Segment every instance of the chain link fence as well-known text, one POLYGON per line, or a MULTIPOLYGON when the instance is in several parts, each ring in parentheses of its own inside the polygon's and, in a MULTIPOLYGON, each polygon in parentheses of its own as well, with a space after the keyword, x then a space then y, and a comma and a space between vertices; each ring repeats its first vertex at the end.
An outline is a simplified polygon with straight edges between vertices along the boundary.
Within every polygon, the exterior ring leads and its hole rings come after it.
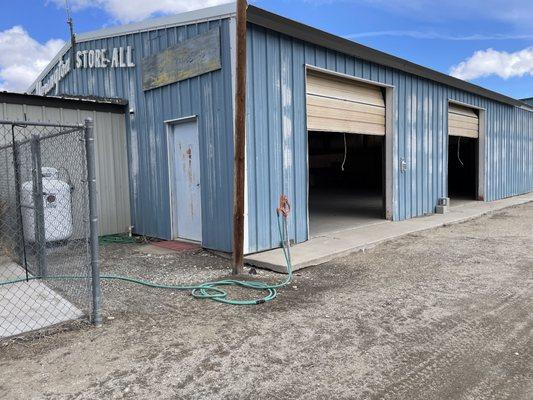
POLYGON ((0 339, 18 335, 80 318, 92 319, 95 324, 100 324, 100 286, 98 270, 98 247, 94 169, 94 150, 92 121, 87 120, 84 125, 57 125, 40 123, 0 121, 0 339))

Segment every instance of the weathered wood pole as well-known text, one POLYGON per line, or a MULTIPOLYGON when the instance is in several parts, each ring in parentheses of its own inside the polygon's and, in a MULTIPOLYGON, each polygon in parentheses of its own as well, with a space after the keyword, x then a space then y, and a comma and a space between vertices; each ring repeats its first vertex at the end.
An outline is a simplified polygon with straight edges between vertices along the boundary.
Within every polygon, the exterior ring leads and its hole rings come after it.
POLYGON ((246 0, 237 0, 236 31, 236 74, 235 103, 235 121, 234 125, 235 129, 234 170, 234 199, 233 222, 233 274, 238 274, 242 273, 244 264, 244 213, 245 179, 245 152, 246 136, 245 132, 246 98, 246 31, 247 15, 246 17, 247 4, 246 0))

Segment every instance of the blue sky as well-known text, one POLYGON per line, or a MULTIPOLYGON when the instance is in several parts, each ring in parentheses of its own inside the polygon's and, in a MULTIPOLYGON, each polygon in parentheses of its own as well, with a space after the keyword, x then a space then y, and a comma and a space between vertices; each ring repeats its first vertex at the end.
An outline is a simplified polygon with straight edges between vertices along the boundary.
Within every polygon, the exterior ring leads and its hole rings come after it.
MULTIPOLYGON (((533 97, 533 7, 530 0, 454 0, 440 1, 418 0, 256 0, 251 3, 288 17, 428 67, 466 79, 474 83, 516 98, 533 97)), ((64 0, 26 0, 22 1, 0 0, 0 6, 3 11, 0 15, 0 90, 24 91, 38 73, 69 37, 65 19, 64 0)), ((76 32, 82 32, 157 16, 225 2, 225 0, 71 0, 76 32)))

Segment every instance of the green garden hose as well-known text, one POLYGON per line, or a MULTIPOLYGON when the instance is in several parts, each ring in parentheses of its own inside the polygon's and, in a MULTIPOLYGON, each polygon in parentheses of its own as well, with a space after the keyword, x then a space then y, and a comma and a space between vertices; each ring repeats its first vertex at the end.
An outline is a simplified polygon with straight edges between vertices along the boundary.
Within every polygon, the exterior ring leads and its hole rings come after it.
MULTIPOLYGON (((248 281, 228 279, 187 286, 162 284, 126 276, 112 275, 101 275, 100 278, 106 280, 113 280, 127 282, 153 288, 179 290, 190 290, 193 297, 201 299, 207 299, 231 305, 255 305, 269 302, 277 297, 277 289, 281 288, 289 284, 292 280, 292 267, 289 247, 288 246, 287 217, 287 212, 278 209, 278 228, 282 242, 282 248, 287 266, 287 278, 280 283, 276 284, 269 284, 259 281, 248 281), (266 295, 260 298, 251 300, 237 300, 229 299, 227 291, 221 288, 225 286, 234 286, 266 292, 266 295), (283 230, 281 224, 281 220, 283 220, 283 230)), ((40 279, 55 280, 90 279, 89 277, 75 276, 52 276, 48 277, 30 276, 30 277, 19 278, 8 281, 0 282, 0 286, 40 279)))
POLYGON ((100 246, 103 246, 113 244, 131 244, 136 243, 136 242, 135 238, 126 234, 116 234, 114 235, 110 235, 102 236, 99 238, 99 242, 100 246))

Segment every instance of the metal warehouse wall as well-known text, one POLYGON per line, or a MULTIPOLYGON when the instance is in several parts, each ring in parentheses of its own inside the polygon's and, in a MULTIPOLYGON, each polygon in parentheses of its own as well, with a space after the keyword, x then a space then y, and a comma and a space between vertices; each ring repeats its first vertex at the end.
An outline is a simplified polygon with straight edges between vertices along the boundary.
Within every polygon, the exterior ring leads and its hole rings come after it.
POLYGON ((450 99, 485 108, 487 117, 486 138, 485 199, 489 201, 523 193, 533 190, 533 113, 454 89, 422 78, 368 62, 295 39, 255 25, 248 24, 247 167, 248 253, 280 246, 275 210, 280 193, 286 193, 292 201, 293 207, 290 224, 290 235, 297 243, 307 240, 308 231, 307 210, 307 143, 305 109, 305 64, 311 65, 394 86, 395 107, 393 157, 393 214, 396 221, 434 212, 437 199, 447 195, 447 104, 450 99), (399 173, 399 158, 405 158, 408 165, 406 173, 399 173))
MULTIPOLYGON (((35 105, 0 103, 0 119, 7 120, 57 123, 62 124, 75 124, 82 123, 86 117, 92 117, 95 125, 95 134, 97 181, 98 203, 100 217, 99 222, 100 235, 106 235, 127 232, 131 225, 130 210, 125 118, 124 113, 82 110, 75 108, 64 108, 35 105)), ((87 177, 76 177, 72 176, 73 181, 78 181, 87 177)), ((63 154, 68 157, 69 153, 67 149, 63 154)), ((52 156, 44 158, 53 160, 52 156)), ((79 227, 84 224, 74 224, 79 227)), ((74 204, 81 204, 81 202, 74 202, 74 204)), ((77 213, 74 209, 75 218, 77 213)))
POLYGON ((132 201, 132 220, 135 233, 169 239, 171 234, 169 196, 169 179, 166 129, 164 121, 194 115, 198 115, 202 159, 201 164, 203 236, 203 246, 227 251, 231 250, 233 178, 233 160, 232 83, 230 51, 229 18, 201 23, 137 33, 79 43, 75 50, 95 49, 133 46, 133 60, 136 68, 110 68, 74 69, 60 82, 58 92, 81 95, 89 95, 127 99, 134 112, 129 119, 128 152, 132 201), (142 88, 141 63, 143 57, 150 56, 182 41, 195 36, 219 25, 221 32, 221 53, 222 69, 193 78, 144 92, 142 88))

